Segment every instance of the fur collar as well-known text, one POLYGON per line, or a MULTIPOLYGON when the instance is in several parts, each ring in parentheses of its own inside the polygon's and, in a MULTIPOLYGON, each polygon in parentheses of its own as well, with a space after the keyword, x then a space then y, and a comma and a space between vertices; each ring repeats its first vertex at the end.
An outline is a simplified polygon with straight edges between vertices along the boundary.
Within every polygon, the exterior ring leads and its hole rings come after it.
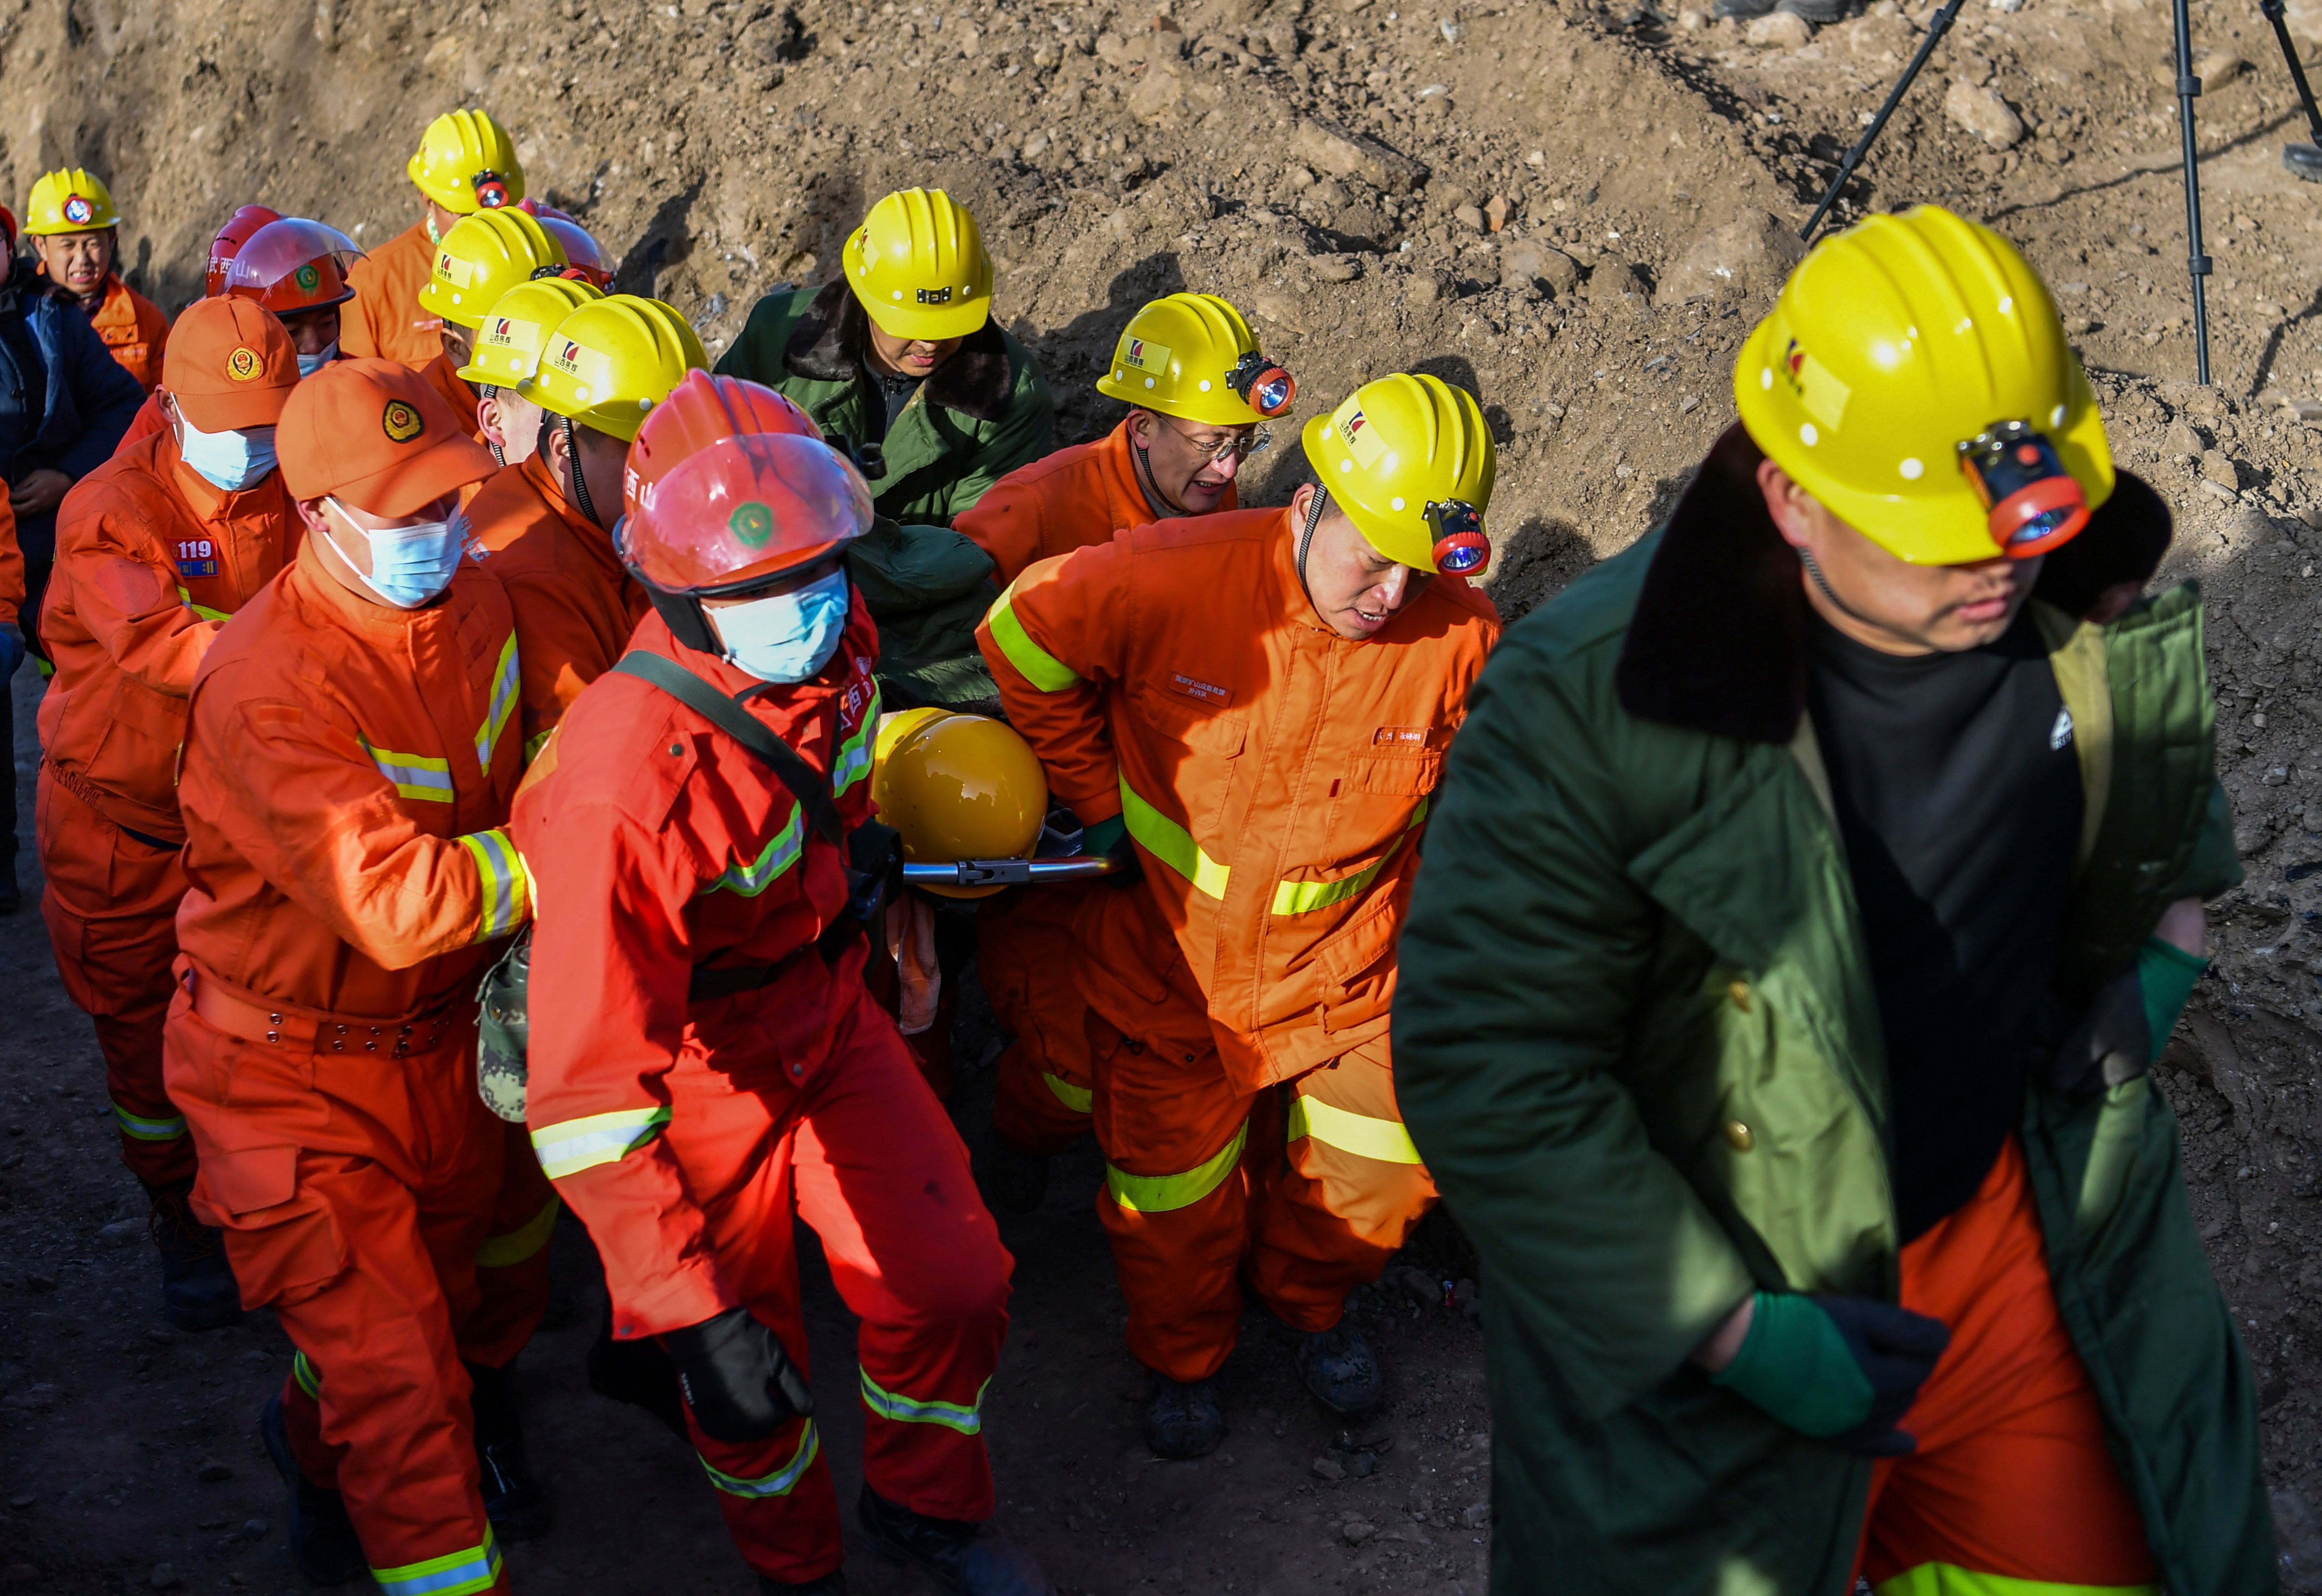
MULTIPOLYGON (((794 377, 825 382, 861 382, 866 378, 867 315, 842 278, 823 286, 794 326, 785 348, 784 367, 794 377)), ((989 320, 925 381, 924 401, 958 411, 982 423, 996 423, 1007 415, 1013 394, 1014 375, 1004 333, 996 323, 989 320)))
MULTIPOLYGON (((1798 558, 1776 530, 1754 479, 1762 454, 1737 422, 1718 439, 1667 522, 1643 581, 1614 677, 1622 707, 1641 718, 1744 741, 1787 743, 1805 707, 1805 602, 1798 558)), ((2129 472, 2118 471, 2114 494, 2072 542, 2047 558, 2034 596, 2078 616, 2110 586, 2149 579, 2167 548, 2171 525, 2167 506, 2149 486, 2129 472)))

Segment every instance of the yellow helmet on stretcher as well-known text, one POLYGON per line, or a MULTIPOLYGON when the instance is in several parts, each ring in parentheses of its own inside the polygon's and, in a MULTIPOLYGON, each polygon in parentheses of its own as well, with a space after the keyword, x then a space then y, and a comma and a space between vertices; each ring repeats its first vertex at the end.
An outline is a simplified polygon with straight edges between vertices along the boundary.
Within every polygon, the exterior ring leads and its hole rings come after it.
MULTIPOLYGON (((874 742, 873 792, 881 821, 900 832, 907 862, 949 864, 966 860, 1028 858, 1036 847, 1048 807, 1045 772, 1026 741, 1005 723, 990 717, 919 707, 882 716, 874 742)), ((928 891, 956 898, 983 898, 1003 889, 994 885, 977 887, 928 886, 928 891)))

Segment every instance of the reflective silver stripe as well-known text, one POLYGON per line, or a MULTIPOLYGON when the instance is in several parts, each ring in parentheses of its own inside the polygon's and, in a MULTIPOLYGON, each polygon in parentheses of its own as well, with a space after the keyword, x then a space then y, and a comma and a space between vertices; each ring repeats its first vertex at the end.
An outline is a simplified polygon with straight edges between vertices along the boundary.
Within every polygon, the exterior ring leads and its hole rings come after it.
POLYGON ((866 1369, 861 1372, 862 1400, 873 1414, 898 1422, 929 1423, 943 1426, 964 1435, 976 1435, 981 1429, 980 1405, 990 1379, 980 1387, 974 1403, 965 1406, 937 1400, 919 1401, 887 1391, 875 1382, 866 1369))
POLYGON ((474 1596, 490 1590, 498 1579, 502 1559, 489 1525, 480 1546, 424 1562, 389 1569, 372 1568, 371 1573, 384 1596, 474 1596))
POLYGON ((615 1162, 654 1138, 672 1116, 667 1105, 650 1108, 615 1111, 549 1126, 532 1132, 533 1146, 545 1173, 553 1180, 564 1178, 597 1165, 615 1162))
POLYGON ((791 1459, 772 1473, 753 1480, 727 1474, 715 1467, 706 1457, 700 1460, 715 1488, 730 1494, 753 1499, 788 1495, 818 1455, 818 1434, 811 1418, 805 1425, 798 1449, 791 1459))
POLYGON ((175 1140, 187 1135, 187 1123, 182 1116, 163 1119, 151 1119, 135 1115, 114 1101, 111 1107, 120 1130, 126 1135, 141 1141, 161 1142, 175 1140))
POLYGON ((834 763, 832 775, 834 797, 843 796, 855 783, 869 774, 872 767, 876 727, 881 712, 881 697, 874 680, 872 698, 855 734, 841 743, 834 763))
POLYGON ((455 798, 447 760, 381 749, 359 734, 359 742, 376 766, 403 797, 417 800, 452 803, 455 798))
POLYGON ((486 832, 463 835, 456 839, 476 861, 481 889, 481 904, 477 941, 489 940, 507 934, 530 917, 529 876, 513 843, 505 830, 495 828, 486 832))
POLYGON ((800 807, 793 802, 788 822, 753 863, 736 861, 696 896, 722 889, 745 897, 756 897, 801 857, 803 844, 802 816, 800 807))
POLYGON ((520 676, 517 641, 513 632, 504 644, 497 664, 492 683, 487 718, 474 735, 481 770, 489 773, 497 743, 518 702, 520 692, 520 676))
POLYGON ((294 1353, 293 1377, 299 1389, 311 1398, 319 1398, 320 1374, 304 1351, 294 1353))

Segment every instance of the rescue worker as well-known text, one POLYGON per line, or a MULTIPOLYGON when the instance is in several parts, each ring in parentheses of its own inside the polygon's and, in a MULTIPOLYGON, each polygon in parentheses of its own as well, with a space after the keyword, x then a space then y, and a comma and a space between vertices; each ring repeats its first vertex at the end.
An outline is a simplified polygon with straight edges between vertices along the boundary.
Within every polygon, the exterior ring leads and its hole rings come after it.
MULTIPOLYGON (((1238 508, 1237 477, 1242 461, 1270 441, 1266 423, 1288 412, 1295 382, 1260 353, 1257 337, 1238 310, 1217 296, 1180 292, 1146 305, 1126 324, 1098 391, 1131 406, 1124 419, 1102 438, 1059 451, 1004 477, 955 524, 992 557, 1001 583, 1013 582, 1028 565, 1149 523, 1238 508)), ((1083 1009, 1073 980, 1074 919, 1093 887, 1057 886, 1008 893, 985 905, 977 916, 978 971, 997 1017, 1016 1039, 999 1059, 994 1124, 999 1138, 985 1175, 994 1199, 1012 1212, 1031 1212, 1045 1195, 1048 1158, 1088 1128, 1091 1088, 1083 1009)))
POLYGON ((326 1584, 370 1573, 389 1596, 507 1589, 479 1471, 478 1445, 495 1446, 503 1465, 521 1458, 515 1436, 479 1432, 516 1419, 496 1391, 530 1323, 493 1310, 479 1275, 503 1180, 503 1128, 476 1093, 474 989, 502 940, 530 917, 530 889, 504 825, 519 771, 517 648, 506 597, 489 575, 460 561, 458 490, 490 471, 489 459, 418 375, 394 362, 351 359, 297 386, 279 425, 279 470, 306 534, 290 567, 239 613, 213 644, 193 688, 181 768, 188 891, 178 922, 183 978, 164 1032, 165 1076, 199 1153, 195 1212, 222 1228, 245 1307, 270 1306, 298 1352, 291 1376, 261 1413, 261 1434, 290 1492, 289 1543, 303 1573, 326 1584))
MULTIPOLYGON (((6 481, 24 586, 17 617, 21 639, 46 670, 38 634, 41 600, 53 559, 56 510, 74 481, 103 464, 114 452, 144 397, 135 378, 114 360, 88 322, 44 288, 35 266, 15 256, 15 219, 0 205, 0 235, 5 235, 7 277, 0 284, 0 476, 6 481)), ((15 782, 0 780, 0 914, 14 913, 22 903, 15 865, 17 801, 15 782)), ((0 748, 14 748, 14 699, 6 689, 8 675, 0 675, 0 748)), ((9 652, 0 652, 0 664, 9 664, 9 652)))
POLYGON ((428 283, 420 290, 420 306, 439 318, 440 353, 421 373, 453 409, 470 422, 471 433, 483 441, 478 413, 480 390, 459 375, 474 359, 478 330, 493 305, 508 290, 537 275, 554 276, 568 264, 562 250, 535 218, 517 209, 481 212, 453 225, 437 248, 428 283))
POLYGON ((276 314, 293 340, 302 377, 310 376, 340 356, 345 305, 354 296, 350 274, 364 254, 344 233, 306 218, 279 218, 250 235, 225 268, 224 292, 253 299, 276 314))
POLYGON ((429 125, 406 169, 421 198, 420 216, 410 227, 365 257, 350 274, 356 297, 343 318, 342 342, 348 355, 395 359, 416 370, 427 369, 442 352, 439 316, 419 304, 442 242, 462 217, 518 205, 525 197, 525 181, 513 139, 487 113, 464 109, 441 114, 429 125))
MULTIPOLYGON (((264 206, 246 205, 240 207, 214 238, 206 269, 205 298, 215 298, 224 293, 230 264, 246 242, 266 225, 279 219, 279 214, 264 206)), ((162 409, 161 390, 158 388, 149 393, 121 441, 121 450, 169 427, 162 409)), ((297 333, 292 333, 294 347, 299 342, 297 333)), ((291 331, 291 324, 284 322, 286 331, 291 331)), ((302 359, 301 371, 306 369, 302 359)))
POLYGON ((50 171, 33 184, 23 224, 41 270, 60 299, 78 308, 119 364, 149 393, 160 383, 170 324, 160 307, 123 282, 116 270, 119 215, 105 184, 84 169, 50 171))
MULTIPOLYGON (((545 440, 527 459, 502 469, 469 505, 471 548, 507 589, 515 616, 523 675, 521 734, 528 762, 583 689, 612 666, 649 607, 644 591, 626 570, 613 543, 631 448, 641 424, 691 371, 706 371, 708 354, 682 316, 663 303, 627 295, 580 302, 559 322, 536 324, 546 358, 523 383, 522 397, 542 411, 535 434, 545 440)), ((502 301, 588 294, 578 282, 548 279, 525 285, 502 301)), ((495 312, 487 325, 522 320, 522 302, 506 315, 495 312)))
POLYGON ((974 1190, 964 1147, 863 982, 865 915, 840 834, 869 819, 875 632, 841 564, 845 545, 871 526, 873 506, 859 472, 820 442, 797 409, 757 385, 690 377, 644 420, 634 446, 618 550, 654 604, 621 665, 584 689, 526 779, 514 832, 549 912, 536 925, 531 965, 528 1120, 535 1149, 601 1250, 619 1337, 659 1336, 678 1365, 690 1429, 743 1556, 765 1592, 844 1591, 839 1520, 811 1409, 791 1240, 793 1214, 820 1236, 836 1287, 855 1314, 866 1423, 861 1521, 874 1542, 920 1564, 949 1592, 1039 1592, 1052 1588, 1027 1555, 983 1525, 995 1507, 980 1403, 1003 1340, 1011 1262, 974 1190))
POLYGON ((212 1329, 240 1318, 238 1294, 215 1229, 194 1219, 187 1205, 196 1174, 195 1149, 162 1082, 161 1024, 174 990, 175 917, 186 884, 178 856, 185 839, 175 776, 187 700, 197 668, 226 620, 283 568, 299 543, 298 522, 275 466, 275 426, 299 372, 288 335, 271 314, 249 300, 204 299, 181 315, 157 391, 166 430, 124 448, 74 488, 59 514, 57 567, 46 596, 43 629, 56 669, 41 707, 35 829, 46 881, 42 907, 64 990, 94 1021, 124 1165, 142 1181, 151 1205, 165 1317, 183 1331, 212 1329))
POLYGON ((948 525, 1002 475, 1050 451, 1054 417, 1047 384, 1027 350, 991 315, 993 270, 973 215, 944 192, 913 188, 882 197, 844 245, 840 278, 816 290, 785 289, 762 297, 717 370, 771 386, 798 403, 827 434, 844 440, 851 451, 878 445, 877 463, 869 477, 878 511, 896 521, 948 525))
MULTIPOLYGON (((2199 593, 2188 583, 2100 625, 2049 606, 2043 554, 2073 537, 2115 547, 2115 574, 2139 569, 2166 505, 2110 460, 2099 410, 2040 276, 1997 234, 1933 206, 1874 217, 1817 245, 1741 351, 1733 378, 1739 413, 1664 525, 1518 626, 1476 689, 1412 898, 1394 1026, 1398 1089, 1415 1140, 1482 1255, 1495 1466, 1495 1590, 1569 1592, 1849 1592, 1861 1575, 1880 1596, 2274 1591, 2278 1587, 2252 1372, 2193 1226, 2174 1115, 2147 1074, 2203 964, 2201 900, 2242 879, 2214 760, 2199 593)), ((2080 561, 2075 602, 2108 585, 2080 561)))
POLYGON ((548 337, 572 310, 604 296, 586 282, 562 276, 518 284, 501 296, 475 333, 473 353, 455 374, 475 389, 478 427, 484 442, 502 466, 518 465, 535 454, 546 412, 523 391, 536 371, 548 337))
POLYGON ((1342 1314, 1347 1290, 1375 1279, 1434 1193, 1396 1114, 1386 1034, 1398 929, 1429 802, 1467 695, 1499 632, 1491 602, 1465 579, 1489 558, 1481 522, 1495 475, 1495 447, 1475 399, 1430 376, 1375 380, 1304 430, 1305 454, 1322 483, 1303 486, 1287 506, 1162 521, 1028 568, 978 632, 1008 713, 1084 828, 1083 851, 1135 858, 1142 884, 1091 895, 1074 928, 1092 1073, 1092 1126, 1108 1168, 1097 1201, 1129 1305, 1128 1344, 1153 1375, 1144 1433, 1157 1455, 1188 1458, 1214 1449, 1226 1427, 1214 1378, 1237 1338, 1244 1269, 1268 1307, 1299 1332, 1303 1382, 1334 1411, 1361 1413, 1380 1400, 1376 1359, 1342 1314))

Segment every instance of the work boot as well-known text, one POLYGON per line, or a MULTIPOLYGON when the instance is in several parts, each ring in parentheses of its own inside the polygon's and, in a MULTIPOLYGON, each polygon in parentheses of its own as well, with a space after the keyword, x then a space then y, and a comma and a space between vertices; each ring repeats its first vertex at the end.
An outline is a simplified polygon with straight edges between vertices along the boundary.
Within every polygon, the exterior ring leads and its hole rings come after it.
POLYGON ((314 1584, 331 1586, 347 1583, 369 1573, 366 1556, 338 1491, 315 1485, 306 1476, 291 1450, 279 1392, 270 1396, 261 1412, 259 1428, 264 1446, 288 1490, 288 1525, 289 1551, 300 1572, 314 1584))
POLYGON ((858 1501, 858 1518, 875 1546, 891 1557, 909 1561, 934 1577, 948 1596, 1054 1596, 1055 1589, 1032 1556, 986 1523, 981 1525, 937 1518, 913 1512, 878 1495, 866 1482, 858 1501))
POLYGON ((597 1394, 643 1409, 668 1427, 678 1438, 690 1445, 678 1379, 672 1361, 657 1339, 616 1340, 612 1336, 611 1309, 608 1301, 599 1336, 585 1357, 588 1385, 597 1394))
POLYGON ((553 1497, 529 1471, 515 1389, 514 1363, 498 1369, 464 1363, 472 1382, 471 1404, 475 1447, 480 1469, 480 1491, 498 1541, 513 1544, 544 1535, 555 1522, 553 1497))
POLYGON ((1045 1199, 1049 1175, 1049 1160, 1047 1156, 1023 1153, 996 1135, 991 1145, 985 1166, 985 1184, 992 1203, 1012 1215, 1027 1216, 1039 1209, 1045 1199))
POLYGON ((2322 182, 2322 149, 2311 143, 2291 143, 2284 146, 2281 158, 2283 167, 2296 177, 2309 182, 2322 182))
POLYGON ((240 1322, 242 1313, 238 1285, 224 1250, 221 1231, 197 1220, 188 1203, 191 1181, 170 1186, 145 1188, 151 1206, 150 1227, 161 1263, 163 1313, 169 1325, 181 1331, 193 1333, 231 1327, 240 1322))
POLYGON ((846 1596, 848 1587, 842 1569, 805 1583, 784 1582, 762 1573, 757 1576, 760 1596, 846 1596))
POLYGON ((1190 1459, 1207 1455, 1220 1445, 1227 1428, 1214 1379, 1182 1383, 1154 1371, 1143 1435, 1151 1452, 1166 1459, 1190 1459))
POLYGON ((1382 1397, 1380 1376, 1376 1360, 1359 1332, 1343 1321, 1330 1330, 1305 1335, 1298 1354, 1300 1377, 1312 1395, 1339 1415, 1351 1416, 1367 1412, 1377 1405, 1382 1397))

